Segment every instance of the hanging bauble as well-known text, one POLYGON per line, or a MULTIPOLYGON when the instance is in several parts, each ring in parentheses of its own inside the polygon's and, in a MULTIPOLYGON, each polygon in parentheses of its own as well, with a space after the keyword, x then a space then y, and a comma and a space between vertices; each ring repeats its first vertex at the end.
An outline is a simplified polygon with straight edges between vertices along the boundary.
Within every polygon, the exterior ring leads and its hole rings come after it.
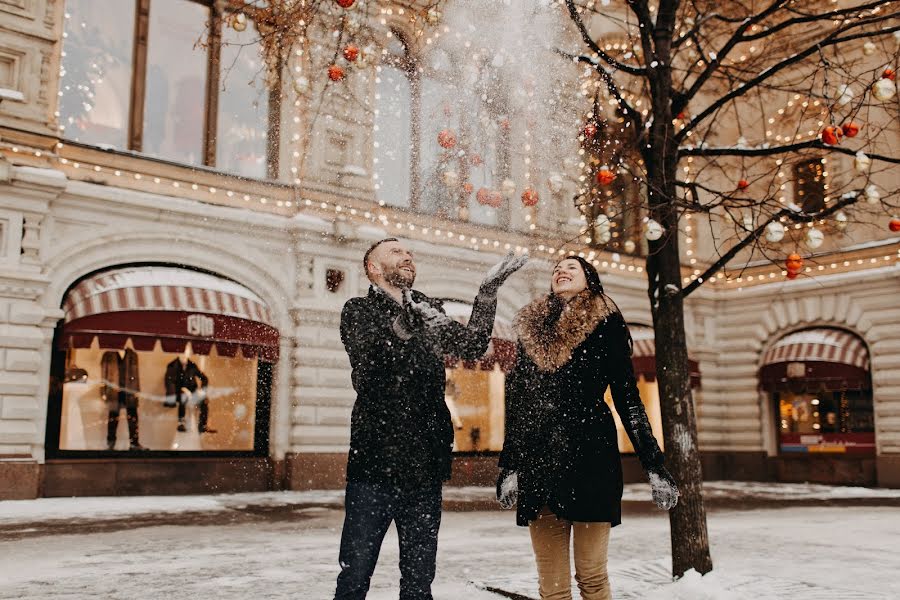
POLYGON ((792 280, 797 278, 799 274, 799 271, 787 271, 786 276, 787 278, 792 280))
POLYGON ((603 185, 608 185, 612 183, 615 179, 616 175, 608 166, 604 165, 598 171, 596 175, 596 179, 598 184, 603 185))
POLYGON ((687 117, 687 115, 685 111, 681 111, 676 115, 676 119, 679 120, 685 120, 687 117))
POLYGON ((471 194, 474 188, 473 184, 469 182, 467 182, 462 185, 463 189, 466 194, 471 194))
POLYGON ((343 80, 345 76, 345 72, 343 68, 338 65, 331 65, 328 69, 328 76, 331 81, 337 82, 343 80))
POLYGON ((840 127, 834 126, 826 126, 821 133, 821 138, 824 144, 835 145, 839 143, 843 135, 843 132, 840 127))
POLYGON ((837 229, 841 230, 845 230, 847 226, 848 222, 848 218, 846 214, 842 211, 838 211, 835 215, 835 225, 837 229))
POLYGON ((474 152, 470 157, 470 162, 473 166, 478 167, 482 166, 484 163, 484 161, 480 154, 474 152))
POLYGON ((426 20, 429 24, 433 25, 437 23, 441 18, 442 14, 438 9, 434 8, 430 8, 426 14, 426 20))
POLYGON ((646 224, 645 236, 648 240, 653 241, 659 240, 662 236, 664 232, 664 229, 662 225, 656 221, 651 218, 646 224))
POLYGON ((562 191, 564 184, 564 180, 562 176, 558 173, 552 173, 548 179, 548 186, 552 193, 556 194, 562 191))
POLYGON ((873 55, 877 50, 877 46, 873 42, 867 41, 863 46, 863 51, 866 56, 873 55))
POLYGON ((743 190, 749 187, 750 184, 748 180, 744 179, 740 179, 737 184, 739 189, 743 190))
POLYGON ((511 179, 506 178, 501 184, 501 191, 505 198, 510 199, 516 194, 516 186, 515 182, 511 179))
POLYGON ((887 68, 883 71, 882 76, 883 79, 888 79, 892 81, 895 81, 896 77, 895 71, 891 68, 887 68))
POLYGON ((743 229, 748 232, 753 231, 754 227, 754 224, 752 215, 745 215, 742 220, 743 229))
POLYGON ((355 4, 355 0, 336 0, 337 4, 343 8, 347 9, 351 7, 355 4))
POLYGON ((896 94, 896 83, 890 79, 882 78, 875 82, 875 83, 872 87, 872 93, 875 98, 880 101, 887 101, 892 99, 896 94))
POLYGON ((838 89, 838 94, 837 103, 842 106, 844 106, 851 103, 853 99, 855 94, 851 86, 847 84, 842 84, 838 89))
POLYGON ((591 123, 587 123, 583 129, 583 133, 585 140, 592 140, 596 136, 597 130, 596 124, 591 123))
POLYGON ((871 160, 864 152, 860 151, 855 155, 854 163, 854 167, 857 172, 861 174, 867 173, 869 171, 871 164, 871 160))
POLYGON ((894 217, 890 220, 889 225, 889 229, 893 232, 900 232, 900 218, 896 217, 894 217))
POLYGON ((480 204, 494 208, 498 208, 502 203, 503 197, 501 193, 483 187, 478 190, 476 194, 476 199, 480 204))
POLYGON ((442 173, 442 179, 444 184, 449 188, 454 188, 458 185, 459 181, 459 174, 455 171, 449 170, 442 173))
POLYGON ((457 142, 456 135, 451 129, 445 129, 440 131, 438 135, 438 142, 440 146, 446 149, 454 148, 457 142))
POLYGON ((352 62, 356 61, 359 55, 359 47, 353 44, 348 44, 343 50, 343 56, 348 62, 352 62))
POLYGON ((848 121, 841 125, 841 129, 846 137, 851 138, 855 137, 859 133, 860 127, 858 124, 852 121, 848 121))
POLYGON ((303 76, 300 76, 293 80, 293 87, 295 91, 298 95, 303 95, 309 91, 310 87, 310 83, 307 77, 303 76))
POLYGON ((521 195, 521 201, 524 206, 528 207, 532 207, 538 204, 539 200, 539 195, 537 191, 533 188, 529 186, 524 189, 521 195))
POLYGON ((803 267, 803 261, 802 257, 798 254, 792 252, 787 258, 785 262, 786 269, 790 274, 791 272, 798 273, 803 267))
POLYGON ((765 236, 767 241, 771 243, 778 243, 785 237, 785 229, 783 225, 776 221, 768 223, 765 229, 765 236))
POLYGON ((489 196, 490 190, 485 187, 480 187, 476 193, 476 201, 480 204, 484 205, 488 205, 489 201, 489 196))
POLYGON ((871 184, 866 187, 864 191, 864 195, 866 199, 869 204, 877 204, 880 200, 881 196, 879 191, 875 184, 871 184))
POLYGON ((243 13, 235 13, 231 20, 231 26, 234 30, 238 32, 242 32, 246 30, 247 26, 247 16, 243 13))
POLYGON ((815 228, 810 228, 807 232, 806 239, 806 243, 808 247, 812 249, 816 249, 820 247, 824 242, 824 234, 819 230, 815 228))
POLYGON ((626 240, 624 243, 624 251, 629 254, 631 254, 635 252, 636 246, 635 242, 632 240, 626 240))

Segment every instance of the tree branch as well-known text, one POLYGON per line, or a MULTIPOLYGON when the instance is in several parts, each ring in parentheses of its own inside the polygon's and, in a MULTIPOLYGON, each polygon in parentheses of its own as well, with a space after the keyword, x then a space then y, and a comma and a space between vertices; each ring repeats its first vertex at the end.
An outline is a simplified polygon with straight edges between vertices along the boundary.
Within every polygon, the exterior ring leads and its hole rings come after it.
POLYGON ((806 15, 786 20, 766 29, 760 33, 743 36, 740 41, 744 42, 753 41, 765 37, 794 25, 819 21, 833 20, 837 17, 839 17, 865 11, 892 3, 881 0, 876 0, 869 3, 823 13, 806 15))
POLYGON ((635 67, 619 62, 605 52, 599 46, 591 37, 577 11, 574 0, 566 0, 566 4, 570 17, 577 27, 582 38, 586 45, 605 62, 616 69, 637 76, 646 76, 646 68, 635 67))
POLYGON ((590 64, 598 72, 605 83, 609 91, 614 97, 635 128, 636 135, 639 135, 643 127, 643 122, 639 114, 624 98, 613 80, 611 74, 607 72, 605 68, 591 58, 583 55, 572 55, 560 50, 556 51, 561 55, 570 58, 579 62, 590 64))
MULTIPOLYGON (((812 140, 786 145, 764 148, 705 147, 689 147, 681 148, 679 152, 684 156, 700 156, 704 157, 723 156, 739 156, 748 157, 771 156, 806 149, 819 149, 854 156, 859 152, 852 149, 829 145, 817 138, 812 140)), ((894 164, 900 164, 900 157, 896 157, 877 154, 867 154, 868 158, 894 164)))

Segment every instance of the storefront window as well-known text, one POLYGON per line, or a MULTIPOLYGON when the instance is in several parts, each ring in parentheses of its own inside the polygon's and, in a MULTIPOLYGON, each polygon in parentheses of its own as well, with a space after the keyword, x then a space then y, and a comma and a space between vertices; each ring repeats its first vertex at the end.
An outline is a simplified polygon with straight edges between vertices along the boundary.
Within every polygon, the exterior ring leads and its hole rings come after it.
POLYGON ((101 349, 95 340, 90 348, 75 348, 68 350, 62 392, 62 412, 60 420, 59 450, 117 451, 254 451, 257 410, 259 359, 218 356, 214 351, 204 356, 193 354, 190 344, 180 353, 165 352, 158 343, 152 351, 135 351, 130 347, 120 350, 101 349))
POLYGON ((447 379, 445 398, 455 430, 454 451, 459 452, 500 451, 503 447, 504 431, 504 393, 505 375, 498 365, 491 370, 473 369, 461 367, 447 369, 447 379))
MULTIPOLYGON (((642 374, 637 381, 638 390, 654 435, 661 449, 664 449, 661 413, 657 381, 648 381, 642 374)), ((613 413, 616 424, 619 452, 624 453, 635 453, 634 448, 615 409, 610 389, 608 387, 604 399, 613 413)))
POLYGON ((871 393, 864 391, 822 391, 814 393, 779 392, 775 394, 780 417, 779 434, 780 448, 783 452, 874 453, 874 417, 871 393))
POLYGON ((410 203, 411 143, 411 119, 410 110, 412 99, 412 86, 406 74, 397 67, 387 65, 382 67, 377 77, 376 99, 378 108, 375 118, 375 128, 374 132, 377 182, 376 199, 390 205, 408 207, 410 203))
POLYGON ((128 147, 128 128, 132 73, 133 27, 121 25, 134 23, 134 3, 121 0, 67 0, 66 5, 60 86, 59 120, 61 130, 67 138, 79 142, 123 149, 128 147))

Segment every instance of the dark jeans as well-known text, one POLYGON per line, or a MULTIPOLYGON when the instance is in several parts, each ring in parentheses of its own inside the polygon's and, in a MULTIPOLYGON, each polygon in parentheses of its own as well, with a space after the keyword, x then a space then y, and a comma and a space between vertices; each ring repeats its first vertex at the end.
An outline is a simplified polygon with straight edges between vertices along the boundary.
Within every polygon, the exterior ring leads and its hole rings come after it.
POLYGON ((399 540, 400 600, 432 600, 431 585, 435 575, 437 544, 441 515, 441 486, 437 481, 427 487, 411 490, 403 490, 387 485, 350 481, 347 485, 345 499, 345 518, 342 535, 339 560, 341 567, 334 600, 361 600, 366 597, 384 537, 392 521, 396 524, 399 540))
MULTIPOLYGON (((208 399, 205 398, 200 401, 199 406, 198 431, 202 433, 206 431, 208 426, 208 422, 209 406, 208 399)), ((180 424, 184 424, 186 414, 187 398, 183 398, 178 403, 178 420, 180 424)))
MULTIPOLYGON (((130 445, 135 446, 139 445, 138 439, 139 435, 138 430, 138 417, 136 404, 125 405, 126 409, 126 417, 129 431, 130 445)), ((108 412, 107 444, 110 449, 115 445, 117 437, 116 435, 121 408, 117 408, 108 412)))

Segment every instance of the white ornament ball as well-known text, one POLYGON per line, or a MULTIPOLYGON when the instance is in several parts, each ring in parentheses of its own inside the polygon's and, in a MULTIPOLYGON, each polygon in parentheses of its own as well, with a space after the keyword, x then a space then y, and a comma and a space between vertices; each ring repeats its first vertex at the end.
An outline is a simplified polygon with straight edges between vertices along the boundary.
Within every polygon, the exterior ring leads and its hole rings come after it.
POLYGON ((815 228, 812 228, 807 231, 806 240, 806 245, 812 249, 816 249, 820 247, 824 241, 824 234, 819 230, 815 228))
POLYGON ((871 160, 864 152, 860 151, 855 155, 854 164, 854 168, 857 173, 864 174, 868 172, 871 166, 871 160))
POLYGON ((771 222, 766 226, 765 235, 767 241, 771 243, 776 243, 781 241, 785 235, 785 228, 780 222, 771 222))
POLYGON ((459 176, 457 172, 450 170, 443 172, 442 177, 444 184, 448 187, 456 187, 459 182, 459 176))
POLYGON ((233 29, 238 32, 242 32, 246 30, 247 26, 247 16, 243 13, 238 13, 234 15, 231 25, 233 29))
POLYGON ((645 236, 648 240, 653 241, 659 240, 662 236, 664 232, 664 229, 662 225, 656 221, 650 218, 646 225, 646 229, 645 236))
POLYGON ((310 83, 308 78, 304 76, 300 76, 295 79, 293 83, 294 90, 297 94, 302 95, 306 94, 310 88, 310 83))
POLYGON ((548 185, 552 193, 558 193, 562 190, 564 183, 563 177, 558 173, 553 173, 548 179, 548 185))
POLYGON ((855 93, 850 85, 846 84, 842 84, 838 89, 838 97, 837 101, 839 105, 844 106, 851 103, 855 95, 855 93))
POLYGON ((509 199, 515 196, 516 192, 516 186, 515 182, 511 179, 505 179, 501 185, 501 191, 505 198, 509 199))
POLYGON ((840 230, 846 229, 848 222, 848 218, 846 214, 842 211, 838 211, 835 215, 835 226, 840 230))
POLYGON ((752 231, 754 228, 753 217, 749 215, 745 215, 742 220, 743 228, 748 231, 752 231))
POLYGON ((611 223, 608 217, 604 214, 601 214, 596 217, 594 222, 592 236, 597 243, 605 244, 609 242, 611 238, 611 223))
POLYGON ((865 55, 869 56, 874 54, 878 47, 871 41, 867 41, 863 46, 863 51, 865 55))
POLYGON ((875 82, 872 87, 872 93, 875 98, 880 101, 887 101, 892 99, 896 94, 896 85, 894 81, 886 78, 882 78, 875 82))
POLYGON ((866 199, 869 204, 876 204, 880 201, 881 195, 878 189, 874 184, 871 184, 865 188, 864 194, 866 199))
POLYGON ((636 245, 634 241, 630 240, 626 240, 624 243, 624 248, 625 252, 630 254, 635 252, 636 248, 636 245))
POLYGON ((432 8, 427 11, 426 16, 426 20, 429 24, 433 25, 437 23, 440 19, 442 15, 440 11, 436 8, 432 8))

